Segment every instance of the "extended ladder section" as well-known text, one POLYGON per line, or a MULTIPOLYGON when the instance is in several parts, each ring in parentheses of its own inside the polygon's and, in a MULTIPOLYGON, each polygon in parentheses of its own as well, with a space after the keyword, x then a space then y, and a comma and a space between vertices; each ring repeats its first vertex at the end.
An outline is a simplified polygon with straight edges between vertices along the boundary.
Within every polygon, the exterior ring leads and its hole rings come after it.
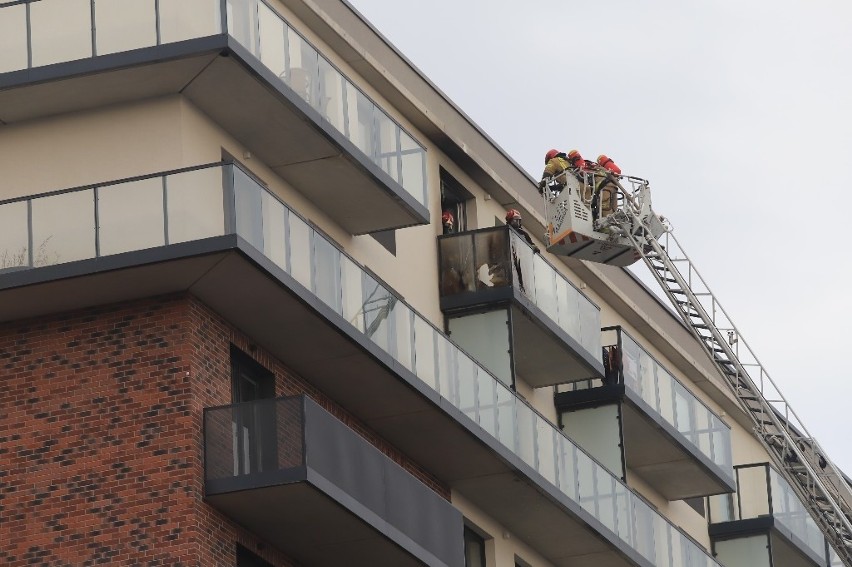
POLYGON ((720 372, 742 408, 751 417, 756 432, 781 472, 807 508, 846 567, 852 567, 852 493, 842 473, 831 461, 792 409, 681 247, 669 228, 662 237, 662 243, 655 238, 651 227, 661 219, 653 213, 641 215, 639 207, 625 206, 619 226, 641 256, 673 306, 720 372))

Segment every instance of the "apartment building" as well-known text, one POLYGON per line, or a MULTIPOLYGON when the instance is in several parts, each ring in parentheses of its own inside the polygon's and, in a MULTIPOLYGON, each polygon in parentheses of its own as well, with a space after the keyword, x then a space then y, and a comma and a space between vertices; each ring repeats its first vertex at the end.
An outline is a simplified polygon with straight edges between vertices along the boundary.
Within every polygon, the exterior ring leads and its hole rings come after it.
POLYGON ((534 251, 501 222, 507 208, 518 208, 541 249, 545 221, 534 181, 344 0, 17 0, 0 3, 0 466, 0 561, 10 565, 336 566, 533 567, 562 566, 824 566, 841 564, 753 434, 750 423, 686 327, 626 270, 534 251), (441 211, 454 212, 454 233, 442 235, 441 211))

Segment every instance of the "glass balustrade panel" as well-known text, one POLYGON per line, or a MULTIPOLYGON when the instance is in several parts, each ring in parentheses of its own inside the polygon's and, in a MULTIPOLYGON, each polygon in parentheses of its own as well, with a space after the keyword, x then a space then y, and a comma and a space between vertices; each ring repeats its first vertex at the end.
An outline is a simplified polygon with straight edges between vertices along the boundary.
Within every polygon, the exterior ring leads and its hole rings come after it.
POLYGON ((222 33, 221 16, 221 0, 158 0, 160 24, 160 40, 161 44, 172 43, 195 38, 205 37, 222 33))
POLYGON ((767 466, 742 467, 737 470, 738 501, 741 519, 751 519, 770 514, 767 472, 767 466))
POLYGON ((375 116, 376 112, 375 104, 349 82, 345 85, 346 93, 346 134, 349 140, 360 150, 372 160, 376 160, 378 153, 376 145, 377 141, 375 116))
POLYGON ((288 210, 284 205, 269 192, 261 191, 262 219, 262 238, 264 255, 285 271, 287 270, 286 245, 286 236, 287 232, 286 221, 288 210))
POLYGON ((415 198, 419 202, 425 204, 427 200, 426 185, 426 158, 424 149, 410 136, 401 129, 399 134, 400 140, 402 177, 400 181, 403 188, 415 198))
POLYGON ((100 55, 128 51, 139 48, 154 46, 157 42, 155 0, 95 0, 94 6, 96 38, 96 54, 100 55))
POLYGON ((515 402, 515 415, 517 431, 517 444, 516 453, 524 462, 535 470, 537 466, 536 461, 536 441, 535 437, 536 433, 535 424, 536 415, 530 407, 523 403, 515 402))
POLYGON ((438 382, 437 386, 437 390, 440 395, 455 405, 456 403, 456 392, 455 359, 456 350, 448 340, 440 334, 436 334, 435 344, 436 348, 436 358, 438 382))
POLYGON ((572 500, 577 501, 579 497, 577 469, 578 453, 576 446, 563 436, 557 435, 558 472, 558 488, 572 500))
POLYGON ((280 79, 286 81, 287 48, 286 41, 288 30, 284 21, 270 8, 263 2, 259 2, 258 7, 259 60, 280 79))
POLYGON ((504 287, 512 284, 512 268, 510 262, 510 252, 505 231, 498 230, 473 233, 473 241, 474 256, 473 263, 473 278, 475 282, 476 289, 484 289, 492 287, 504 287))
POLYGON ((51 265, 92 258, 96 256, 95 237, 95 215, 94 190, 75 191, 32 200, 32 222, 34 267, 51 265))
POLYGON ((28 31, 26 11, 26 4, 17 4, 0 8, 0 73, 9 72, 28 68, 28 48, 27 41, 28 31))
POLYGON ((258 16, 258 0, 227 0, 226 11, 227 15, 228 33, 233 37, 246 49, 254 55, 259 58, 259 48, 257 38, 258 24, 257 20, 258 16))
POLYGON ((496 404, 498 431, 497 440, 515 454, 517 454, 518 437, 515 425, 515 409, 517 401, 513 393, 501 384, 495 381, 496 404))
POLYGON ((414 320, 414 331, 415 373, 417 377, 434 390, 438 390, 436 354, 437 348, 436 342, 437 336, 437 331, 427 323, 419 316, 415 315, 414 320))
POLYGON ((600 312, 598 308, 586 298, 581 295, 578 302, 579 308, 580 329, 579 342, 589 352, 594 354, 596 358, 601 351, 601 338, 600 331, 601 327, 600 312))
POLYGON ((570 337, 577 338, 581 336, 580 327, 579 307, 578 305, 583 299, 575 288, 562 277, 556 277, 556 296, 558 299, 558 305, 557 322, 560 328, 564 330, 570 337))
POLYGON ((392 294, 381 284, 368 274, 364 272, 363 281, 363 306, 366 334, 373 342, 386 352, 391 352, 394 336, 394 330, 388 316, 398 300, 396 296, 392 294))
POLYGON ((413 334, 413 319, 414 315, 411 309, 404 303, 397 301, 394 305, 392 311, 392 323, 395 330, 395 349, 393 353, 394 358, 410 371, 414 371, 413 334))
MULTIPOLYGON (((509 262, 511 263, 514 287, 534 304, 538 304, 535 267, 532 249, 525 243, 521 243, 521 240, 513 231, 509 230, 510 253, 509 262)), ((547 302, 547 297, 543 297, 542 301, 547 302)), ((548 282, 542 282, 545 287, 548 282)), ((552 284, 552 278, 548 281, 552 284)))
POLYGON ((553 268, 550 266, 538 255, 533 254, 532 258, 533 272, 533 281, 527 285, 534 285, 535 293, 535 301, 537 306, 548 318, 552 318, 558 312, 555 280, 557 276, 553 268))
POLYGON ((395 123, 380 109, 376 108, 375 112, 376 130, 378 146, 378 158, 377 162, 380 168, 386 172, 392 179, 398 183, 400 182, 400 161, 399 142, 398 137, 399 129, 395 123))
POLYGON ((311 265, 311 230, 308 224, 296 215, 291 212, 288 217, 288 226, 289 230, 288 239, 288 255, 290 263, 289 266, 290 275, 298 282, 307 289, 311 290, 311 277, 312 272, 311 265))
POLYGON ((498 439, 497 398, 497 384, 489 374, 481 369, 477 369, 476 384, 478 414, 477 423, 487 432, 494 437, 498 439))
POLYGON ((474 422, 478 422, 476 382, 477 377, 474 362, 465 354, 459 351, 456 358, 457 362, 457 381, 458 385, 457 392, 457 407, 474 422))
POLYGON ((30 4, 30 22, 32 50, 32 65, 35 67, 92 57, 92 25, 90 0, 41 0, 30 4))
POLYGON ((291 28, 287 28, 286 51, 287 69, 283 80, 297 96, 314 108, 317 108, 319 74, 318 73, 319 57, 318 52, 291 28))
POLYGON ((28 201, 19 201, 0 205, 0 245, 0 272, 21 267, 28 267, 30 262, 28 208, 28 201))
POLYGON ((323 58, 319 58, 318 63, 319 88, 318 109, 323 117, 337 130, 345 136, 345 114, 344 110, 345 80, 339 71, 323 58))
POLYGON ((224 234, 224 214, 223 173, 230 176, 230 168, 211 167, 166 176, 167 213, 168 229, 168 244, 192 241, 224 234))
POLYGON ((461 235, 448 238, 439 239, 441 270, 440 293, 442 297, 475 290, 477 282, 474 280, 473 241, 472 235, 461 235))
POLYGON ((537 466, 537 471, 554 486, 558 485, 556 470, 557 458, 555 440, 556 431, 551 424, 539 415, 534 414, 534 419, 536 439, 536 446, 537 452, 536 456, 537 466))
MULTIPOLYGON (((336 313, 342 314, 341 276, 340 269, 340 251, 324 238, 314 233, 313 238, 313 261, 312 290, 315 295, 336 313)), ((383 316, 387 319, 387 312, 383 316)))
POLYGON ((344 256, 341 260, 342 316, 352 325, 361 332, 365 332, 363 305, 362 269, 348 258, 344 256))
POLYGON ((257 183, 246 173, 241 168, 233 167, 233 182, 236 212, 236 226, 237 234, 259 250, 264 250, 264 233, 261 191, 257 183))
POLYGON ((99 247, 101 256, 161 246, 165 245, 164 192, 163 177, 155 177, 141 180, 97 188, 99 235, 99 247))

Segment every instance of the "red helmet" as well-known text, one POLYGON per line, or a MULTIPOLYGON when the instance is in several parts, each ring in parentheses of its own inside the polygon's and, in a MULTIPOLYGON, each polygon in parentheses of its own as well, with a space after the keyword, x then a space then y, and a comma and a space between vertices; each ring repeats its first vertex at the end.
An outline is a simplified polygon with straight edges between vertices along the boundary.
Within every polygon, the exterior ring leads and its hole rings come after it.
POLYGON ((518 210, 514 209, 511 209, 507 211, 505 219, 507 223, 512 221, 516 219, 521 220, 522 218, 521 214, 518 210))
POLYGON ((442 216, 442 223, 445 224, 450 224, 454 223, 454 218, 452 214, 449 210, 444 210, 442 216))
POLYGON ((555 149, 551 149, 546 153, 545 158, 545 164, 546 164, 560 153, 559 151, 555 149))

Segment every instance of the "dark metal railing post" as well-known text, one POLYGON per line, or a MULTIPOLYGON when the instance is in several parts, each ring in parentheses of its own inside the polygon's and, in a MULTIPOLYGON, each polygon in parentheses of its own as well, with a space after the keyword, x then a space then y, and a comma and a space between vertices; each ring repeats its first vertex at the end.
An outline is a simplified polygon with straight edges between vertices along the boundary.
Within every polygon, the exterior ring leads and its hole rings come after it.
POLYGON ((224 223, 225 234, 236 234, 237 225, 236 218, 236 204, 234 182, 234 163, 224 163, 222 167, 223 189, 223 209, 225 214, 224 223))

